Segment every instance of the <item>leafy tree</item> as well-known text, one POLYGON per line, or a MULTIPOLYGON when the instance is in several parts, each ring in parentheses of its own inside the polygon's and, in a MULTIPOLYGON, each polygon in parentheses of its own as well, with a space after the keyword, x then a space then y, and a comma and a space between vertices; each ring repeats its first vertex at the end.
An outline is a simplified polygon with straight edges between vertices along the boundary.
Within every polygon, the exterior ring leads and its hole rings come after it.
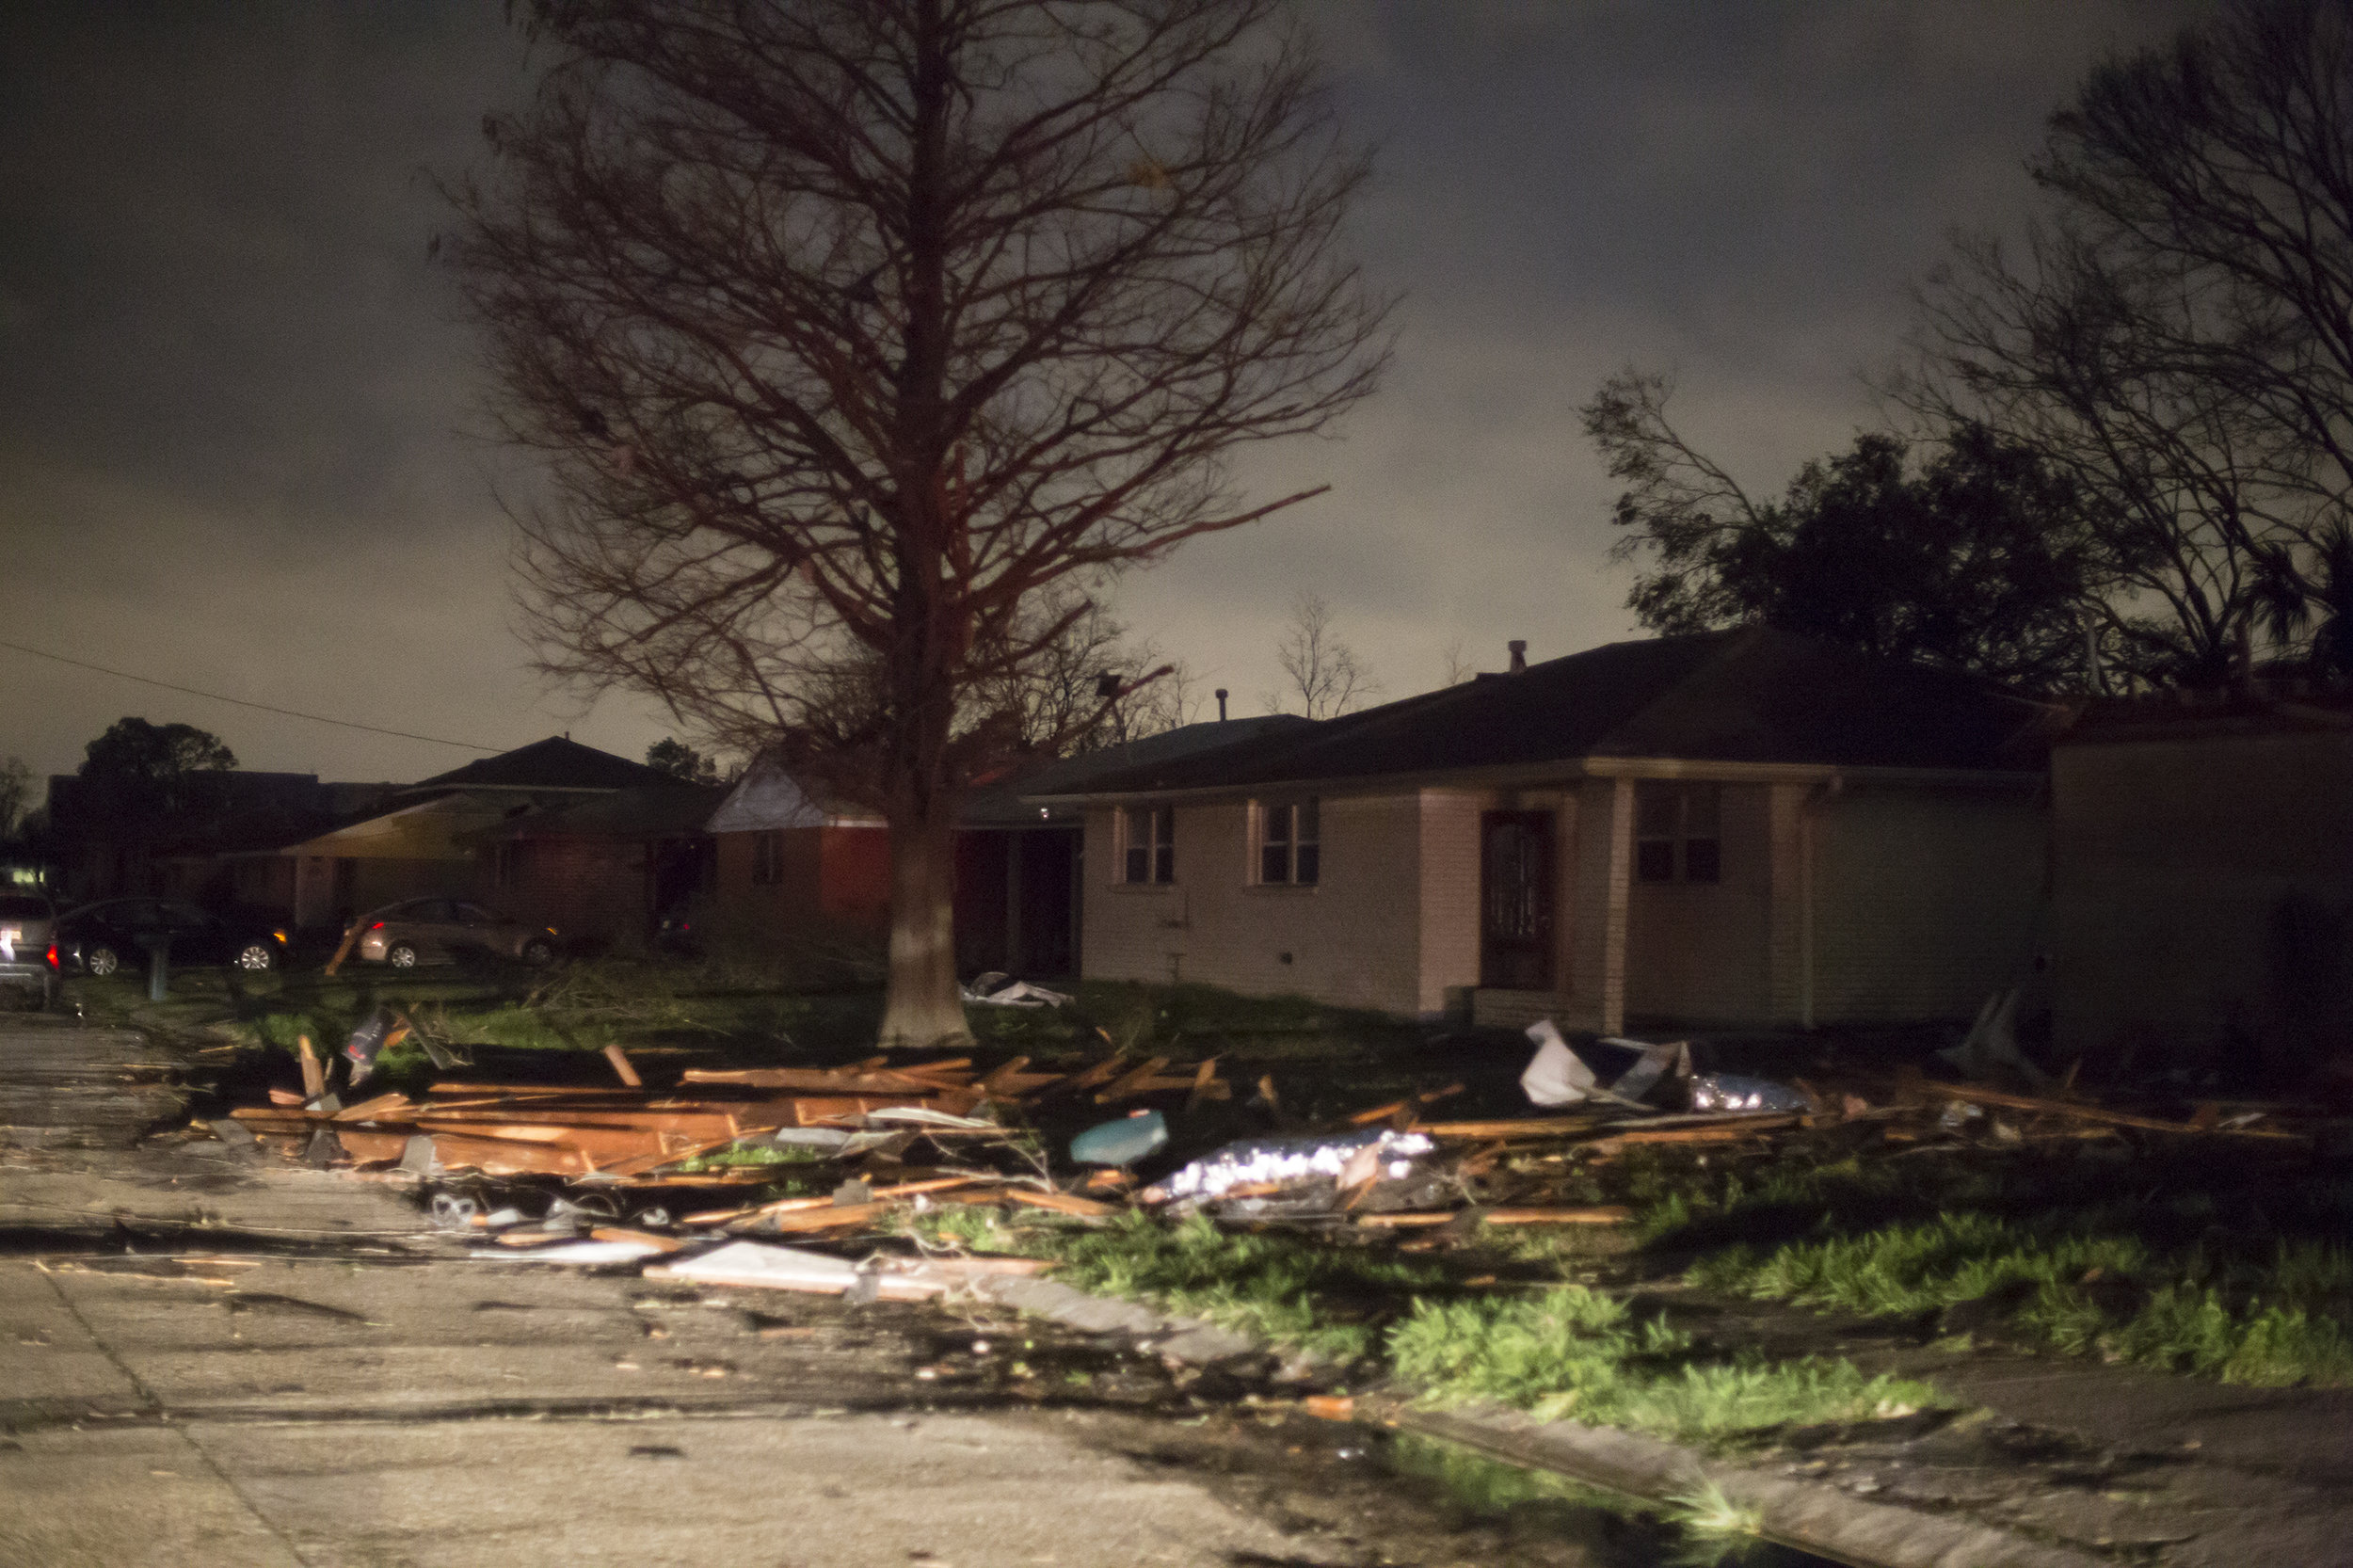
POLYGON ((715 760, 706 756, 673 736, 653 743, 648 749, 645 759, 646 764, 683 782, 705 785, 715 785, 723 780, 715 760))
POLYGON ((1325 600, 1304 590, 1293 597, 1290 617, 1277 647, 1277 659, 1289 683, 1283 692, 1270 695, 1265 701, 1270 712, 1285 711, 1286 703, 1296 698, 1307 718, 1321 720, 1343 713, 1381 692, 1381 684, 1332 629, 1334 616, 1325 600))
POLYGON ((1275 0, 541 0, 522 8, 550 67, 529 108, 489 120, 497 178, 453 190, 460 229, 448 247, 488 337, 504 435, 549 462, 549 501, 519 513, 523 604, 547 670, 584 684, 643 690, 734 751, 776 751, 881 810, 891 828, 892 934, 882 1036, 923 1045, 965 1032, 953 970, 952 834, 961 790, 1019 747, 1025 714, 1003 695, 1085 610, 1066 590, 1317 494, 1245 502, 1227 466, 1251 442, 1318 432, 1371 390, 1384 359, 1385 310, 1337 248, 1366 162, 1339 145, 1302 36, 1275 24, 1275 0))
POLYGON ((1977 424, 1961 424, 1920 460, 1909 442, 1888 434, 1864 433, 1849 451, 1805 464, 1779 500, 1758 501, 1679 434, 1667 418, 1668 382, 1629 371, 1609 380, 1581 412, 1613 478, 1625 483, 1612 520, 1629 531, 1614 553, 1652 560, 1627 601, 1644 626, 1668 634, 1759 622, 1819 637, 1887 658, 1973 673, 2021 690, 2048 691, 2080 682, 2086 671, 2082 616, 2097 557, 2075 489, 2033 453, 1977 424))
POLYGON ((125 716, 88 744, 77 776, 90 781, 107 794, 120 809, 170 813, 202 805, 208 797, 203 783, 205 775, 234 769, 238 761, 230 747, 211 732, 182 723, 156 725, 139 717, 125 716))

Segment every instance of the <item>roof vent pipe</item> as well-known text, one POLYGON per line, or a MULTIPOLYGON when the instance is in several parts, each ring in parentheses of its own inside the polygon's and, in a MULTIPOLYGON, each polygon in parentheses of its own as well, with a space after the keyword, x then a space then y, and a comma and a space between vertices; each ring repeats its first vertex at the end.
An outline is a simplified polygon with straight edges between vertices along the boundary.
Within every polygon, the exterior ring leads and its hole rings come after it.
POLYGON ((1218 708, 1218 719, 1220 723, 1225 722, 1227 715, 1226 708, 1228 693, 1226 688, 1218 688, 1215 692, 1218 708))
POLYGON ((1526 652, 1528 644, 1525 640, 1515 639, 1508 642, 1507 646, 1510 657, 1509 670, 1512 674, 1523 673, 1527 667, 1526 652))

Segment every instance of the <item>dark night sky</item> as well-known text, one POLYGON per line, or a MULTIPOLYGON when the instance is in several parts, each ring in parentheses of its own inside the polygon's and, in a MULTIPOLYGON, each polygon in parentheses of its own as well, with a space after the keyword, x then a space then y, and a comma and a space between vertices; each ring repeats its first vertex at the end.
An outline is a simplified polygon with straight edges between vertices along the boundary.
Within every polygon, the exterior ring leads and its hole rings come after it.
MULTIPOLYGON (((1393 696, 1433 685, 1450 639, 1492 668, 1513 635, 1545 658, 1628 633, 1627 571, 1607 565, 1609 486, 1576 426, 1575 408, 1624 362, 1675 372, 1683 424, 1753 487, 1767 488, 1876 416, 1860 376, 1897 352, 1908 284, 1936 260, 1950 229, 2014 226, 2032 198, 2020 166, 2081 72, 2107 52, 2156 40, 2205 8, 2189 0, 1921 0, 1921 4, 1694 0, 1299 0, 1324 40, 1352 127, 1380 146, 1379 188, 1360 216, 1358 249, 1380 282, 1407 293, 1392 378, 1338 439, 1270 453, 1247 471, 1262 486, 1330 481, 1333 494, 1256 529, 1200 541, 1121 591, 1122 615, 1256 712, 1290 594, 1314 589, 1393 696)), ((499 747, 558 731, 633 756, 667 728, 641 700, 549 693, 509 628, 504 527, 490 496, 504 458, 462 436, 476 386, 468 334, 424 246, 440 212, 423 170, 460 171, 476 154, 481 114, 520 92, 529 65, 496 0, 222 4, 29 0, 0 16, 0 637, 247 699, 499 747)), ((60 772, 118 715, 194 722, 224 736, 247 766, 413 778, 472 755, 181 697, 0 649, 0 752, 60 772)))

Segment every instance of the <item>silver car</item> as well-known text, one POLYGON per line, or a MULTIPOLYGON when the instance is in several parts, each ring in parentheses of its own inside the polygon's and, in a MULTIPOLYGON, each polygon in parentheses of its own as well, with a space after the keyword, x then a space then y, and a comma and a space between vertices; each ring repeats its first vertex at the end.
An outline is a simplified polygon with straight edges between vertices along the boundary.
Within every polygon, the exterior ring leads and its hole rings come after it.
POLYGON ((531 927, 466 900, 430 896, 387 906, 359 917, 357 952, 360 959, 405 969, 423 964, 454 962, 461 952, 484 953, 538 967, 553 961, 557 933, 553 927, 531 927))
POLYGON ((0 984, 36 992, 44 1007, 54 1001, 58 975, 54 954, 56 910, 49 899, 40 893, 0 890, 0 984))

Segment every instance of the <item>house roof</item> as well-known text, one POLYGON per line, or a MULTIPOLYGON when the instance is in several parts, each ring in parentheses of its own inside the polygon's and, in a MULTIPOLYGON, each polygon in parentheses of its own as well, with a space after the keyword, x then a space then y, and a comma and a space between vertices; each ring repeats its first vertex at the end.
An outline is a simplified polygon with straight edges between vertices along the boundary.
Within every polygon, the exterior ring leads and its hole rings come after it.
POLYGON ((418 782, 414 789, 623 790, 662 783, 670 776, 658 770, 558 735, 496 756, 482 759, 418 782))
POLYGON ((813 795, 776 758, 758 757, 708 817, 705 830, 712 833, 776 830, 878 822, 880 818, 872 810, 813 795))
POLYGON ((964 828, 1027 827, 1076 821, 1076 812, 1034 805, 1032 796, 1079 793, 1094 779, 1130 769, 1166 764, 1254 741, 1312 728, 1310 721, 1297 715, 1278 714, 1249 718, 1197 723, 1054 761, 970 790, 966 796, 959 820, 964 828))
POLYGON ((658 839, 689 836, 702 832, 715 809, 730 792, 725 786, 707 786, 673 781, 616 792, 513 819, 485 837, 494 840, 583 837, 623 839, 658 839))
MULTIPOLYGON (((1147 793, 1275 784, 1428 778, 1612 758, 2000 774, 2038 770, 2044 744, 2035 725, 2047 710, 1965 677, 1883 661, 1772 628, 1751 628, 1613 644, 1307 726, 1280 728, 1209 753, 1102 773, 1061 792, 1071 795, 1147 793)), ((1026 781, 1021 793, 1033 799, 1049 792, 1026 781)))

